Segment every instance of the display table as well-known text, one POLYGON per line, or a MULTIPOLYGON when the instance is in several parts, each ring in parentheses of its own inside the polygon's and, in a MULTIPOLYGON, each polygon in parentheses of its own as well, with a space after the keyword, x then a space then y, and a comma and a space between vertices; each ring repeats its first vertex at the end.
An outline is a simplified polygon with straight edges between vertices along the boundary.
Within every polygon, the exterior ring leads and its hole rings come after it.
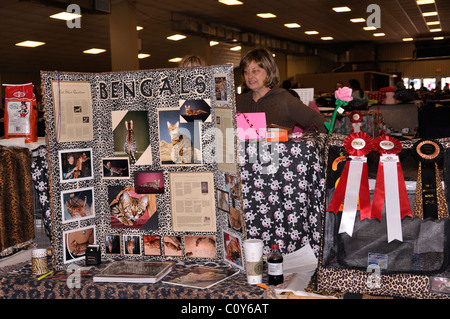
MULTIPOLYGON (((248 285, 245 273, 240 273, 219 283, 208 289, 200 289, 168 284, 161 281, 157 283, 149 284, 119 283, 98 283, 93 281, 92 277, 106 267, 111 261, 106 259, 98 266, 91 266, 89 278, 81 278, 79 288, 69 288, 67 279, 55 279, 50 276, 38 281, 38 276, 32 274, 30 262, 0 269, 0 299, 187 299, 258 299, 263 298, 265 290, 257 286, 248 285)), ((188 263, 177 262, 176 267, 163 280, 179 275, 179 271, 185 267, 199 265, 195 263, 188 263)), ((204 265, 214 267, 218 263, 207 263, 204 265)), ((85 267, 81 262, 80 266, 85 267)))
POLYGON ((310 244, 315 254, 319 254, 322 204, 324 185, 323 154, 325 147, 325 134, 306 136, 298 141, 292 141, 276 143, 257 142, 240 142, 239 159, 241 168, 242 192, 247 237, 263 239, 265 245, 263 253, 268 254, 272 243, 278 243, 283 254, 290 253, 303 247, 306 243, 310 244))

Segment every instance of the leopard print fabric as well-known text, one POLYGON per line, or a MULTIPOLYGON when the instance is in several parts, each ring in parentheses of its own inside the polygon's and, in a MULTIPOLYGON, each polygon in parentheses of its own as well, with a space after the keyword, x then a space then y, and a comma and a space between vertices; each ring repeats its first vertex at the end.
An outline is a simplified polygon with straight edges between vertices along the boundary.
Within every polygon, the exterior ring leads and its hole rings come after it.
POLYGON ((34 212, 31 173, 31 155, 29 150, 24 148, 6 148, 0 147, 0 213, 0 235, 0 252, 12 247, 17 247, 30 244, 34 237, 34 212))
MULTIPOLYGON (((441 180, 437 163, 435 163, 436 187, 436 191, 438 207, 438 219, 445 218, 449 218, 449 215, 444 191, 443 189, 441 180)), ((419 217, 423 219, 423 209, 422 186, 421 163, 419 163, 419 168, 418 172, 417 181, 416 191, 414 204, 413 215, 415 217, 419 217)))
POLYGON ((345 293, 352 293, 365 294, 375 296, 389 296, 405 298, 424 299, 448 299, 450 296, 442 294, 434 294, 429 291, 429 276, 406 274, 381 275, 381 283, 380 288, 369 288, 367 284, 369 273, 367 272, 349 269, 344 269, 328 268, 319 267, 318 272, 318 280, 317 287, 318 291, 339 291, 345 293))

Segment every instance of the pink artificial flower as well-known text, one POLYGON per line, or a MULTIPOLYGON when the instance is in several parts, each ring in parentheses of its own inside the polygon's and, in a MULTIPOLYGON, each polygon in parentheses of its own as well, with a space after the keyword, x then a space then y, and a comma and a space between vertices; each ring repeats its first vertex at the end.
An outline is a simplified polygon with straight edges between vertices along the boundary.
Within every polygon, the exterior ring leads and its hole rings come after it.
POLYGON ((352 95, 352 89, 348 87, 342 87, 335 91, 335 98, 345 102, 349 102, 353 100, 352 95))

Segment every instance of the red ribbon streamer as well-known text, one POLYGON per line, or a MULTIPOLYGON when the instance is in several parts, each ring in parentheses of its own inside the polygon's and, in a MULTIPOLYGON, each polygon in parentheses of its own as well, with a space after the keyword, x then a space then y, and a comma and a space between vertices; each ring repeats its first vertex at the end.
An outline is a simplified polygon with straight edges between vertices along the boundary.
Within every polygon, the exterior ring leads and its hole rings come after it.
MULTIPOLYGON (((384 166, 380 159, 377 175, 372 205, 371 218, 376 218, 381 219, 385 196, 384 177, 384 166)), ((390 136, 380 136, 374 139, 374 144, 373 149, 382 155, 385 154, 393 154, 397 155, 402 149, 400 141, 390 136)), ((397 172, 398 180, 397 180, 399 192, 400 214, 402 219, 407 216, 412 216, 410 205, 404 180, 404 177, 400 162, 398 160, 397 165, 397 172)))
MULTIPOLYGON (((366 156, 372 149, 372 138, 367 134, 363 132, 356 132, 358 133, 353 133, 346 138, 344 142, 344 146, 347 152, 351 156, 366 156), (355 148, 352 143, 361 139, 365 142, 364 146, 361 148, 355 148)), ((359 195, 360 217, 361 221, 365 218, 370 218, 371 214, 370 203, 370 195, 369 188, 367 164, 365 162, 363 166, 360 185, 359 195)), ((333 211, 336 215, 345 197, 345 193, 347 185, 348 176, 350 164, 348 160, 345 165, 337 186, 326 211, 333 211)))

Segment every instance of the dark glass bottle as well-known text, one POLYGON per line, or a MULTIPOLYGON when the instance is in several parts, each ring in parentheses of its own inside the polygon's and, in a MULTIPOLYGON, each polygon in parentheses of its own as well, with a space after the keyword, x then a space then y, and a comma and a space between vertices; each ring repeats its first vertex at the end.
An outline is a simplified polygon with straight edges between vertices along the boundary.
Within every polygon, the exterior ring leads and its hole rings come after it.
POLYGON ((279 248, 278 244, 272 244, 271 248, 272 250, 271 254, 269 255, 267 260, 268 266, 268 284, 271 285, 277 285, 283 283, 284 279, 283 272, 283 257, 280 251, 279 252, 279 248))

